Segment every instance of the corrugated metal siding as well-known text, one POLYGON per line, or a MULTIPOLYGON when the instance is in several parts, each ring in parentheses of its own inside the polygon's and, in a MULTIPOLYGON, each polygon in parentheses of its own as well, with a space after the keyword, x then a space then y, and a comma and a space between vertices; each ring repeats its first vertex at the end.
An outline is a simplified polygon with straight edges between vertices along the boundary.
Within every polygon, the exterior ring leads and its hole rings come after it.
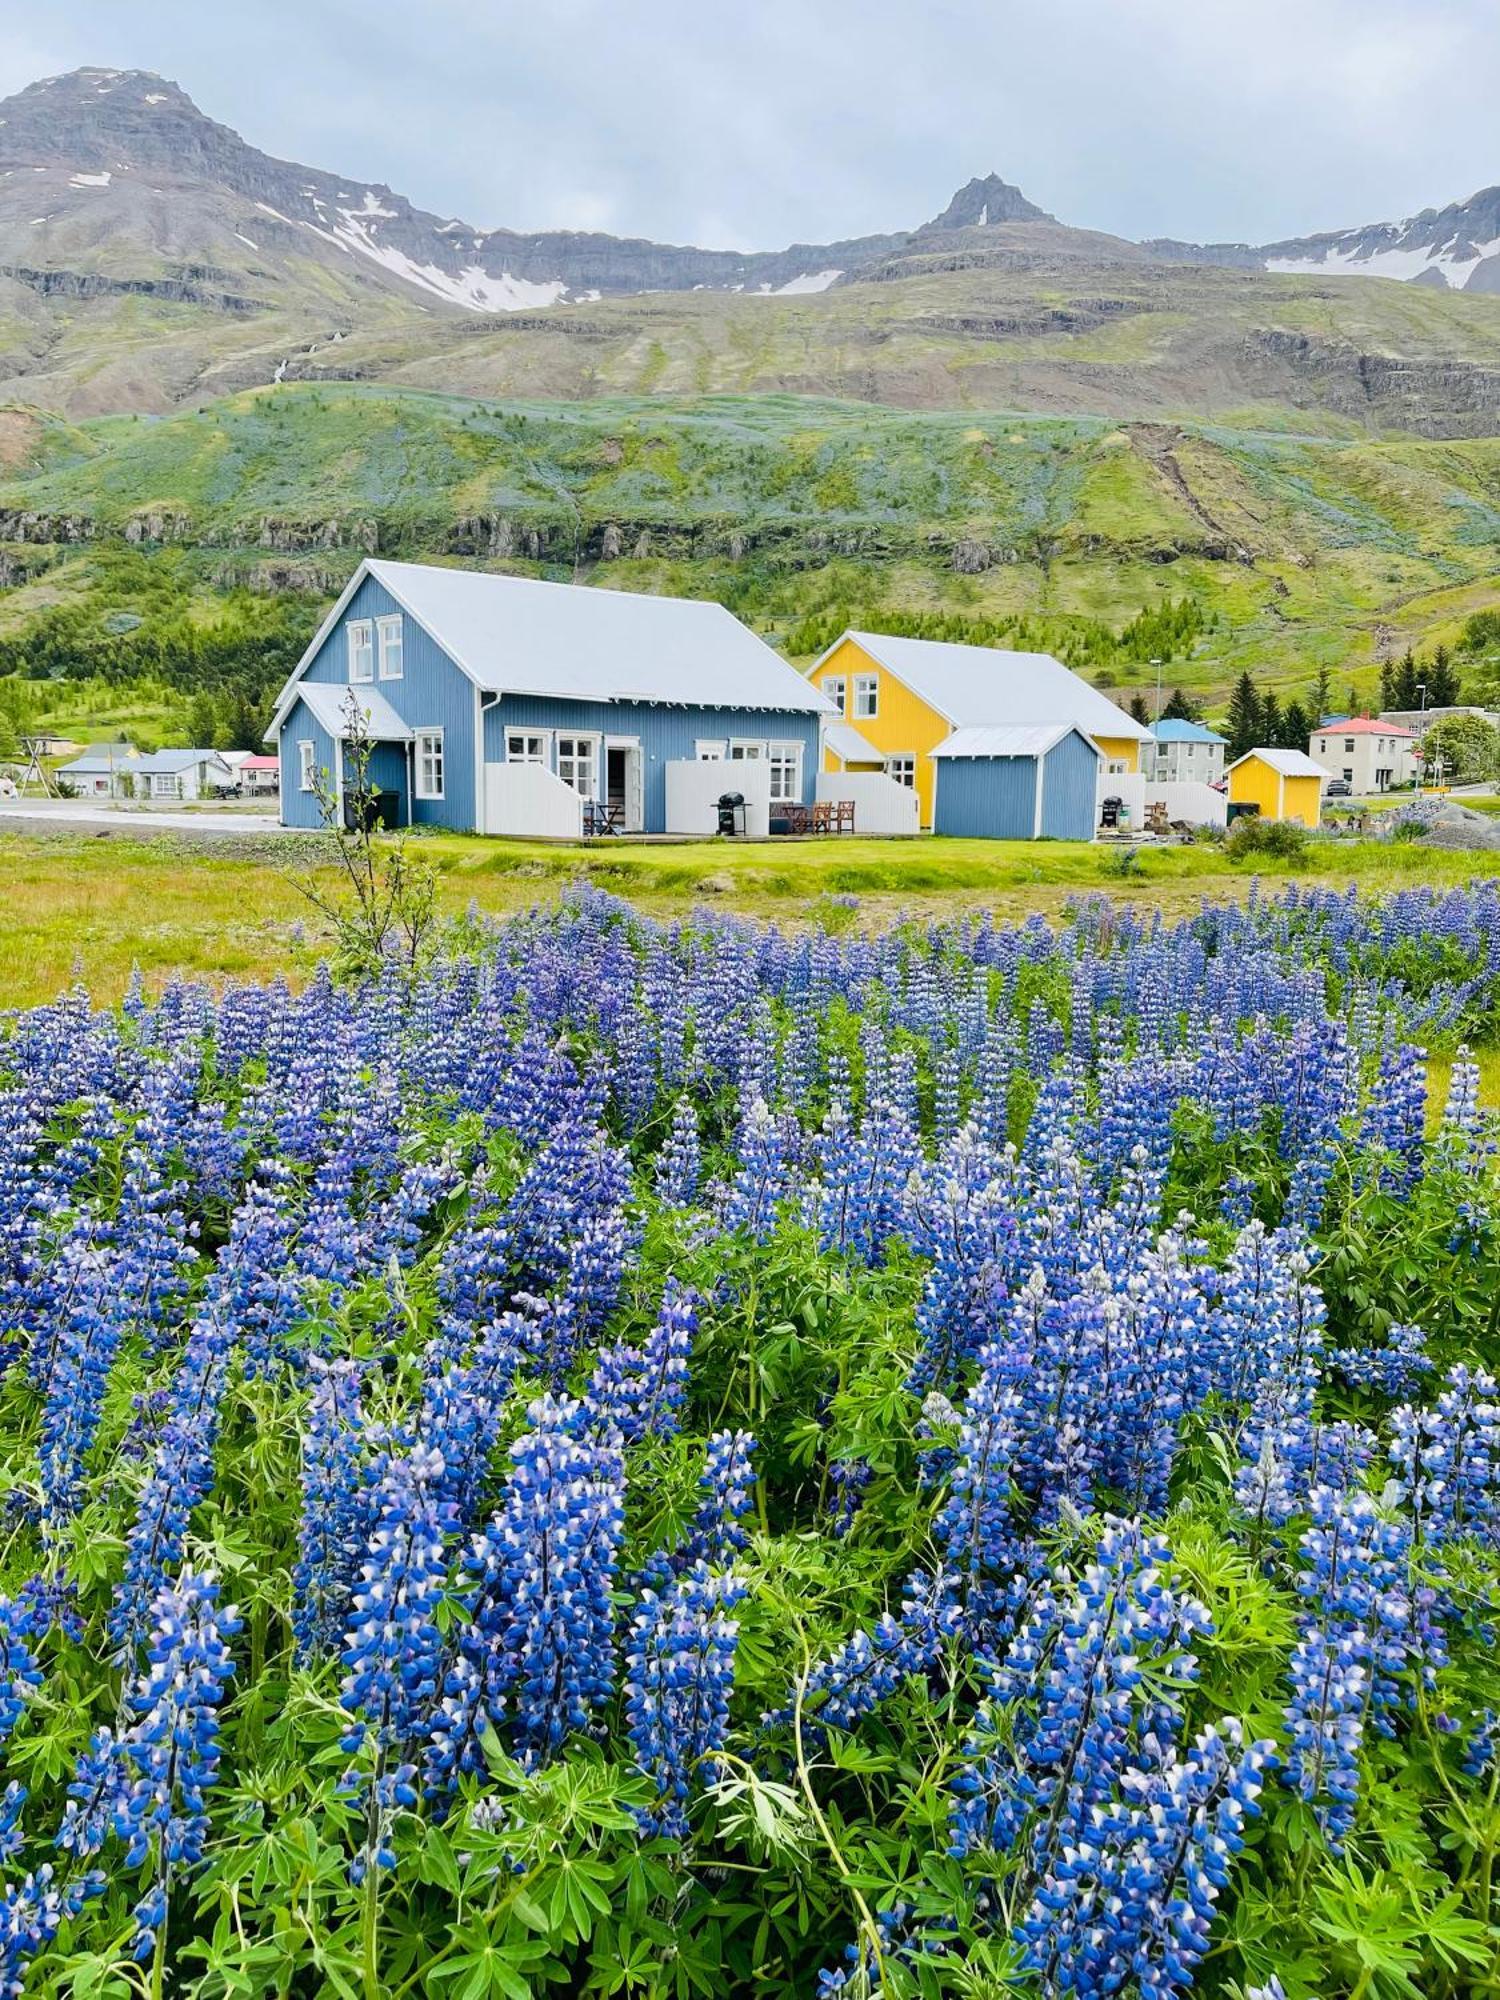
MULTIPOLYGON (((445 652, 412 617, 403 613, 403 678, 372 682, 406 723, 412 727, 444 729, 444 800, 413 800, 411 813, 416 822, 471 830, 476 824, 475 692, 472 684, 445 652)), ((377 579, 368 576, 356 591, 338 625, 330 632, 302 678, 337 686, 348 685, 346 623, 402 610, 377 579)), ((299 702, 280 732, 284 767, 295 770, 295 721, 300 710, 303 725, 311 721, 299 702), (292 763, 285 762, 290 743, 292 763)), ((287 810, 288 798, 284 789, 283 821, 292 825, 317 824, 316 809, 310 821, 287 810)))
POLYGON ((1031 839, 1034 832, 1038 761, 1034 758, 979 759, 947 758, 933 761, 938 771, 933 830, 938 835, 1003 839, 1031 839))
MULTIPOLYGON (((549 730, 555 733, 579 733, 640 740, 642 750, 644 831, 660 832, 666 829, 666 763, 694 758, 698 739, 800 742, 802 746, 802 800, 812 799, 817 771, 818 726, 816 717, 780 712, 678 708, 646 703, 589 703, 552 697, 507 695, 485 710, 485 762, 503 762, 507 729, 549 730)), ((725 767, 725 790, 734 789, 732 767, 725 767)))
POLYGON ((1042 834, 1047 837, 1071 840, 1092 840, 1097 824, 1097 775, 1102 763, 1093 746, 1075 732, 1061 738, 1044 759, 1042 834))

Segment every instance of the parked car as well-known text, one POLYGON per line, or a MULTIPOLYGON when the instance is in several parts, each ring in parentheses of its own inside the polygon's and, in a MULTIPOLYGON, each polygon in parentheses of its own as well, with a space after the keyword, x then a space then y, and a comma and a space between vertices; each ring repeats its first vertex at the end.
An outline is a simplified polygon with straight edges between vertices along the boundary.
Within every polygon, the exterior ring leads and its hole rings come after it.
POLYGON ((1342 798, 1351 796, 1352 790, 1351 783, 1346 779, 1341 777, 1329 779, 1325 787, 1325 798, 1342 798))

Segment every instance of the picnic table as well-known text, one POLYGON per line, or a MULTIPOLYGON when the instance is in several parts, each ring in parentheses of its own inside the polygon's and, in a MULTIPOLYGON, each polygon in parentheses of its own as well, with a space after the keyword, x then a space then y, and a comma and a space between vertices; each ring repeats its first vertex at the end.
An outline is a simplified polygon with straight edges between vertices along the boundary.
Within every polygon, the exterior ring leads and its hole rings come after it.
POLYGON ((795 835, 853 832, 855 823, 855 802, 851 800, 838 801, 821 801, 811 804, 788 802, 773 807, 773 817, 782 821, 786 834, 795 835))

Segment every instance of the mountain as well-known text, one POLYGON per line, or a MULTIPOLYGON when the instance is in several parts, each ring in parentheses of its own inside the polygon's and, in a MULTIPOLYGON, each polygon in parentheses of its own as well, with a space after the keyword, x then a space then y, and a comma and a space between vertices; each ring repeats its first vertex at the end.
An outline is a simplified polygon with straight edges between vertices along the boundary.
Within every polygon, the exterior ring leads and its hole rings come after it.
POLYGON ((0 104, 0 395, 72 419, 171 411, 281 382, 345 381, 492 398, 588 401, 601 396, 813 396, 905 408, 1090 412, 1109 419, 1207 420, 1469 437, 1500 431, 1500 304, 1493 299, 1500 193, 1403 224, 1267 246, 1138 243, 1060 222, 997 174, 973 179, 918 227, 749 255, 589 233, 488 228, 421 209, 388 186, 272 158, 202 112, 178 86, 149 72, 90 69, 36 83, 0 104), (1347 282, 1347 277, 1388 270, 1421 278, 1416 288, 1347 282))

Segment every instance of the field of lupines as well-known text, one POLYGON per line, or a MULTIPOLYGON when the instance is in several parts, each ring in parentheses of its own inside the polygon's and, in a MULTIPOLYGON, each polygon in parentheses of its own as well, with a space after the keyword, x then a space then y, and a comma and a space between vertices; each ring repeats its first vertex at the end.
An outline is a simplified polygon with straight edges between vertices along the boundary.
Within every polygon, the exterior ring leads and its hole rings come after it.
POLYGON ((1386 900, 1305 890, 1164 925, 1090 898, 1062 928, 969 920, 875 936, 783 933, 708 915, 660 926, 599 895, 460 936, 423 973, 362 984, 168 989, 95 1013, 84 993, 0 1021, 0 1310, 5 1536, 0 1575, 0 1994, 801 1996, 1435 1996, 1499 1992, 1500 1706, 1500 1197, 1466 1041, 1500 1029, 1500 884, 1386 900), (1459 1050, 1440 1124, 1429 1117, 1423 1049, 1459 1050))

